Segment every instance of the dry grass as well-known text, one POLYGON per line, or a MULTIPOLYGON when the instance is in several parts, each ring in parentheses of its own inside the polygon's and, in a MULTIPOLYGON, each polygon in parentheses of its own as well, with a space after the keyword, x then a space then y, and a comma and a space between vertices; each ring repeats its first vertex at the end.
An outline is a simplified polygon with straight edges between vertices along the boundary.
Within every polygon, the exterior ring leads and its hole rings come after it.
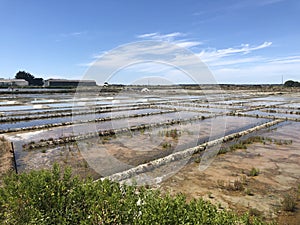
POLYGON ((290 194, 285 194, 282 202, 282 208, 284 211, 288 211, 291 212, 295 211, 297 202, 295 201, 297 201, 297 197, 293 194, 292 194, 288 193, 290 194))

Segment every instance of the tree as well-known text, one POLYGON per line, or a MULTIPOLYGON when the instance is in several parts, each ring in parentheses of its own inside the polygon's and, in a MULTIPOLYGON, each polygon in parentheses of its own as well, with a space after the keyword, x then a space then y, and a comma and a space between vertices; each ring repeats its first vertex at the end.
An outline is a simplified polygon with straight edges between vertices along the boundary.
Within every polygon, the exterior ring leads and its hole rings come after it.
POLYGON ((34 76, 27 72, 23 71, 19 71, 15 76, 16 79, 23 79, 27 81, 28 81, 29 84, 31 84, 34 78, 34 76))
POLYGON ((285 82, 284 85, 286 87, 300 87, 300 83, 296 81, 289 80, 285 82))
POLYGON ((44 82, 42 78, 35 78, 34 76, 27 72, 23 71, 19 71, 15 76, 16 79, 22 79, 26 80, 29 84, 30 85, 37 86, 41 86, 45 83, 44 82))
POLYGON ((34 78, 32 82, 32 85, 37 86, 43 86, 44 85, 44 81, 43 78, 34 78))

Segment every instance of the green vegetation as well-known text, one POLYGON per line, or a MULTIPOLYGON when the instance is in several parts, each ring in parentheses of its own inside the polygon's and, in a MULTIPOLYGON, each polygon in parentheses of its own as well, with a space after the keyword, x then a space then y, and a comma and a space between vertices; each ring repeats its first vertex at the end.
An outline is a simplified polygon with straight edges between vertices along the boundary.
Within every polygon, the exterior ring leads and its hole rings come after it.
POLYGON ((266 142, 273 143, 277 145, 288 145, 292 144, 292 140, 281 140, 273 139, 266 137, 257 136, 253 136, 243 140, 241 140, 233 144, 228 147, 221 147, 220 152, 219 150, 218 154, 225 154, 225 153, 234 151, 240 149, 247 149, 247 145, 249 145, 255 143, 259 143, 266 144, 266 142))
POLYGON ((199 157, 195 159, 194 162, 196 163, 200 163, 201 161, 201 157, 199 157))
POLYGON ((286 87, 300 87, 300 83, 297 81, 289 80, 285 82, 284 85, 286 87))
POLYGON ((110 142, 109 141, 111 140, 111 137, 109 136, 105 136, 103 137, 102 138, 102 144, 106 144, 110 142))
POLYGON ((242 191, 244 190, 244 186, 246 183, 246 179, 245 177, 241 177, 237 179, 232 182, 232 181, 225 182, 224 180, 217 180, 217 186, 220 188, 225 189, 229 191, 242 191))
POLYGON ((249 215, 255 216, 258 217, 262 216, 262 213, 258 210, 255 208, 250 208, 249 211, 249 215))
POLYGON ((171 138, 176 139, 181 136, 181 132, 179 131, 175 128, 175 129, 160 131, 159 130, 159 134, 158 132, 159 136, 169 137, 173 137, 171 138))
POLYGON ((257 168, 255 168, 253 167, 250 171, 248 175, 251 176, 258 176, 260 172, 261 171, 257 168))
POLYGON ((70 168, 61 173, 59 166, 55 165, 51 171, 44 170, 40 171, 33 171, 27 174, 11 175, 4 180, 4 184, 0 189, 0 223, 3 224, 219 224, 264 224, 261 220, 248 214, 240 216, 228 211, 222 211, 212 204, 201 199, 197 200, 193 200, 187 203, 185 196, 181 194, 175 196, 163 195, 156 191, 150 190, 143 187, 128 186, 106 180, 93 182, 91 179, 81 180, 76 177, 72 177, 70 168))
POLYGON ((162 148, 165 149, 170 149, 171 148, 171 144, 167 142, 163 142, 162 144, 162 148))
POLYGON ((290 194, 285 194, 282 203, 282 208, 284 211, 288 211, 293 212, 295 210, 297 202, 296 204, 296 202, 297 198, 294 195, 290 194))
POLYGON ((16 73, 15 78, 16 79, 23 79, 27 81, 30 86, 43 86, 44 82, 43 78, 35 78, 34 76, 27 72, 23 71, 20 71, 16 73))
POLYGON ((227 190, 234 191, 242 191, 244 190, 244 186, 242 181, 239 179, 235 179, 233 183, 228 183, 228 185, 226 187, 227 190))

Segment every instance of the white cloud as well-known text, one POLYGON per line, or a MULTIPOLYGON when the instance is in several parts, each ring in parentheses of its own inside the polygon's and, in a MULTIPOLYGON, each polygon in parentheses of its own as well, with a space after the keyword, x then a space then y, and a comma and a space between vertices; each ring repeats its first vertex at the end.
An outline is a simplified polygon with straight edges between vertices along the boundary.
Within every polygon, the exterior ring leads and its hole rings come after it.
MULTIPOLYGON (((95 77, 99 74, 111 74, 115 72, 113 68, 118 68, 122 70, 126 67, 132 67, 127 69, 128 75, 133 74, 144 76, 162 76, 175 83, 185 83, 182 71, 194 71, 193 74, 198 71, 203 72, 206 66, 195 65, 195 57, 199 58, 208 66, 215 76, 217 81, 221 83, 267 83, 270 79, 274 83, 285 74, 295 77, 300 70, 300 56, 297 55, 274 58, 266 55, 262 56, 258 54, 260 50, 266 49, 272 46, 272 42, 266 41, 259 44, 241 44, 237 46, 219 49, 203 47, 204 43, 186 38, 186 34, 178 32, 163 34, 156 32, 143 34, 136 36, 140 39, 146 40, 149 42, 137 42, 135 48, 133 44, 121 46, 115 50, 104 52, 93 56, 94 62, 90 63, 80 64, 83 66, 91 66, 94 70, 95 77), (186 49, 193 49, 194 55, 188 55, 186 49), (145 59, 155 63, 145 64, 145 59), (158 41, 163 41, 160 45, 158 41), (167 61, 166 65, 162 64, 167 61), (99 57, 102 60, 98 61, 99 57)), ((210 78, 202 82, 212 82, 210 78)))
POLYGON ((88 33, 86 32, 88 31, 75 31, 77 32, 63 33, 59 34, 59 37, 55 40, 58 42, 72 38, 78 38, 88 33))
POLYGON ((277 58, 269 60, 269 63, 274 64, 287 64, 300 63, 300 56, 288 56, 290 57, 277 58))
POLYGON ((136 36, 139 38, 148 38, 153 37, 159 34, 155 32, 156 33, 148 33, 136 36))
POLYGON ((284 1, 285 0, 261 0, 263 1, 258 1, 258 4, 262 6, 269 5, 277 3, 284 1))
POLYGON ((217 49, 209 50, 202 50, 198 55, 203 61, 208 62, 217 60, 217 59, 229 56, 240 54, 247 54, 253 51, 261 49, 268 47, 272 45, 272 42, 265 42, 261 44, 256 46, 251 46, 248 44, 242 44, 240 47, 236 48, 230 48, 215 50, 217 49))
POLYGON ((190 48, 198 46, 203 44, 203 42, 197 41, 193 41, 186 39, 178 39, 187 35, 184 33, 179 32, 175 32, 171 33, 163 34, 156 32, 152 32, 154 33, 147 33, 136 36, 141 39, 150 40, 163 41, 172 42, 172 43, 184 48, 190 48))
MULTIPOLYGON (((215 66, 213 67, 220 66, 218 67, 222 66, 235 65, 249 63, 253 63, 262 62, 260 61, 265 60, 265 58, 257 56, 253 57, 240 58, 232 59, 224 59, 212 60, 211 62, 207 62, 209 66, 215 66)), ((206 62, 205 59, 204 62, 206 62)))
POLYGON ((155 33, 148 33, 142 34, 137 36, 138 38, 147 39, 163 41, 173 41, 175 38, 185 36, 186 34, 180 32, 176 32, 165 34, 161 34, 157 32, 153 32, 155 33))
POLYGON ((83 35, 87 33, 86 31, 81 31, 77 32, 73 32, 67 33, 63 33, 59 36, 64 37, 77 37, 83 35))
POLYGON ((107 53, 109 52, 107 51, 102 51, 97 54, 95 54, 91 57, 94 59, 98 59, 102 57, 107 53))
POLYGON ((293 79, 300 79, 298 71, 300 71, 300 55, 279 57, 275 58, 263 56, 263 57, 257 54, 253 55, 256 51, 272 46, 272 42, 265 42, 259 45, 255 45, 243 44, 239 47, 232 47, 223 49, 203 50, 197 55, 209 66, 219 83, 280 83, 282 75, 284 75, 293 79), (251 53, 251 56, 247 55, 251 53))
POLYGON ((293 79, 300 80, 300 76, 298 71, 300 71, 300 56, 292 56, 290 57, 285 57, 273 59, 266 59, 258 61, 254 64, 249 65, 245 64, 241 64, 236 67, 227 66, 221 67, 211 67, 211 69, 220 83, 267 83, 281 83, 281 78, 283 75, 285 80, 289 79, 293 79))
POLYGON ((261 64, 259 65, 240 68, 228 68, 213 70, 215 76, 219 83, 281 83, 281 77, 284 76, 284 79, 295 79, 299 80, 299 76, 297 72, 300 68, 299 64, 289 65, 276 65, 276 66, 268 64, 261 64))
POLYGON ((198 46, 203 44, 203 42, 195 41, 182 41, 184 40, 176 42, 174 43, 181 47, 185 48, 189 48, 198 46))
MULTIPOLYGON (((98 83, 102 83, 116 73, 129 67, 133 67, 133 71, 128 75, 137 74, 142 77, 151 75, 158 76, 165 76, 172 73, 172 77, 176 78, 174 74, 178 74, 173 71, 185 71, 188 73, 193 74, 194 77, 204 83, 210 83, 214 82, 207 67, 203 64, 197 56, 184 48, 182 48, 172 42, 144 41, 146 42, 137 42, 121 46, 103 55, 100 60, 95 60, 91 67, 87 71, 87 75, 89 79, 96 79, 98 83), (150 62, 157 64, 155 65, 140 65, 150 62)), ((177 80, 170 80, 175 84, 177 80)))

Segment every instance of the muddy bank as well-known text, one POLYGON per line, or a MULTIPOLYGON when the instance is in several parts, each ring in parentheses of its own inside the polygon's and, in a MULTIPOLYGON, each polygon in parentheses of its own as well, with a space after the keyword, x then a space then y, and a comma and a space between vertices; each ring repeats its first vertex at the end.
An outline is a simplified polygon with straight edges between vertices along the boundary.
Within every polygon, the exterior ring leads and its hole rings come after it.
POLYGON ((1 137, 0 138, 0 180, 2 176, 7 173, 15 170, 14 161, 13 149, 12 148, 11 142, 7 141, 5 138, 1 137))

